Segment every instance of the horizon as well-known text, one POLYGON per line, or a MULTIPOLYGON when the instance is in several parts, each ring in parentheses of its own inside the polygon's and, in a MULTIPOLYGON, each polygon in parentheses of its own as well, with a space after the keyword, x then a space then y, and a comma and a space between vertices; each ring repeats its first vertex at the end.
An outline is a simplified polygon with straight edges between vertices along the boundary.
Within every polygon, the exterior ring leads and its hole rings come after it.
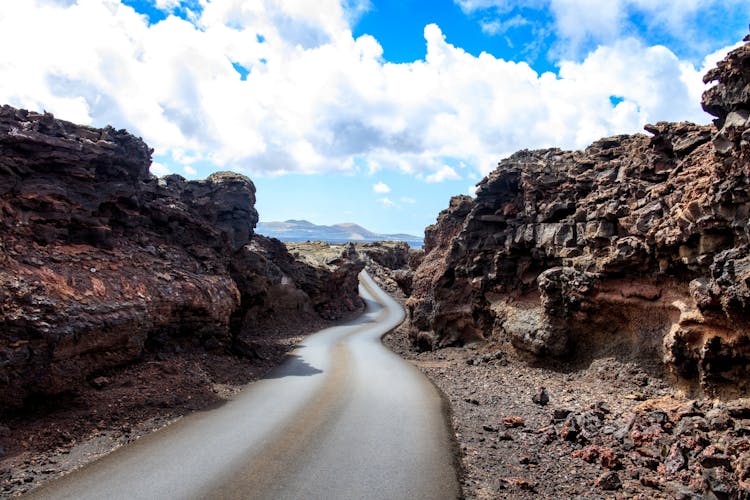
POLYGON ((710 122, 711 117, 701 110, 702 76, 747 34, 750 6, 743 0, 669 1, 653 5, 637 0, 615 0, 603 4, 586 0, 405 0, 244 1, 236 0, 33 0, 0 4, 0 40, 11 49, 0 54, 4 77, 0 85, 0 104, 53 113, 57 118, 98 127, 112 125, 142 137, 154 150, 153 174, 177 173, 189 179, 204 178, 216 170, 232 170, 250 176, 257 188, 257 209, 263 222, 304 219, 318 225, 333 225, 349 219, 375 233, 422 235, 453 195, 466 194, 505 157, 518 150, 547 148, 580 149, 603 136, 641 132, 645 124, 660 121, 710 122), (24 36, 30 25, 43 37, 24 36))
MULTIPOLYGON (((357 222, 347 221, 338 222, 333 224, 316 224, 315 222, 305 219, 288 219, 286 220, 259 220, 258 224, 290 223, 304 223, 314 225, 320 227, 336 227, 357 226, 363 229, 370 230, 357 222)), ((386 234, 384 233, 376 233, 379 234, 386 234)), ((417 235, 409 235, 412 236, 419 236, 417 235)), ((376 231, 370 231, 374 233, 376 231)))

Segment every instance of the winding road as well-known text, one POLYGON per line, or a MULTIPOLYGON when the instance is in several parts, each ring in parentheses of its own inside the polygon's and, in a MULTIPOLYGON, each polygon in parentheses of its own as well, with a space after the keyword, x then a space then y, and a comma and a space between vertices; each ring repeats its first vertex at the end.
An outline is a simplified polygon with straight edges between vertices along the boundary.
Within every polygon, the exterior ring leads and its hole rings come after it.
POLYGON ((368 305, 365 313, 353 322, 323 330, 306 338, 286 362, 241 392, 235 399, 216 409, 194 414, 122 448, 73 473, 30 493, 30 498, 79 499, 194 499, 198 498, 251 499, 456 499, 460 494, 451 452, 450 434, 441 399, 434 387, 417 369, 385 348, 379 339, 403 320, 404 310, 363 272, 360 276, 360 293, 368 305))

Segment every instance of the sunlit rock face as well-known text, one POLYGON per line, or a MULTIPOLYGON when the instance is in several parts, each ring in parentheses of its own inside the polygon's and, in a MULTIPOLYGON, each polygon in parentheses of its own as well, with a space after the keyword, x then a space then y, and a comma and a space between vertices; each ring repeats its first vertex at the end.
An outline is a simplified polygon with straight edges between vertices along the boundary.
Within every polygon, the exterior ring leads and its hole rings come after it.
POLYGON ((355 278, 362 265, 344 260, 333 269, 320 269, 295 261, 279 242, 253 236, 258 217, 255 207, 255 186, 246 176, 228 172, 216 173, 201 181, 188 181, 176 175, 158 179, 149 173, 152 151, 143 141, 122 130, 90 128, 59 120, 48 114, 36 114, 3 105, 0 114, 0 407, 18 406, 31 395, 60 393, 105 369, 137 361, 146 350, 202 349, 235 353, 245 337, 259 334, 278 319, 337 318, 361 307, 355 278))
POLYGON ((426 233, 424 258, 414 277, 414 291, 408 305, 413 340, 425 348, 468 343, 486 338, 498 338, 535 357, 614 355, 668 368, 676 375, 707 390, 726 388, 747 393, 750 346, 750 260, 748 253, 750 202, 750 43, 733 51, 705 79, 717 84, 703 94, 703 109, 717 117, 713 126, 662 122, 645 127, 648 134, 603 138, 582 151, 521 151, 504 160, 479 185, 475 199, 455 198, 426 233))

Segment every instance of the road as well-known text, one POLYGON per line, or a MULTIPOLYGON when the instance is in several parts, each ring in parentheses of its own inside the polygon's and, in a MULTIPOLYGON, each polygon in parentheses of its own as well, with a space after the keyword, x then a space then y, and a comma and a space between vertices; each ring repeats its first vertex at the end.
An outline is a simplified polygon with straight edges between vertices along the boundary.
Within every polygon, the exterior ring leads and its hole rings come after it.
POLYGON ((455 499, 460 493, 451 454, 450 433, 442 402, 435 388, 417 369, 385 348, 379 339, 404 319, 402 307, 380 289, 365 272, 360 278, 360 293, 368 305, 364 314, 352 322, 324 330, 306 338, 286 362, 241 392, 236 398, 219 408, 193 414, 167 427, 127 445, 81 469, 30 493, 29 498, 70 499, 192 499, 200 498, 293 499, 455 499))

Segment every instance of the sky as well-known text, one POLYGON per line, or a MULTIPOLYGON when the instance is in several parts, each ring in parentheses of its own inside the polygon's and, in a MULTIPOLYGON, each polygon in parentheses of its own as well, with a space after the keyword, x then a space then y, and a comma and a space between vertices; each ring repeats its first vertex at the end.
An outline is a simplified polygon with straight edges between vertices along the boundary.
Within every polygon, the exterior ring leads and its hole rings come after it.
POLYGON ((257 188, 257 207, 262 221, 305 219, 320 225, 353 221, 375 232, 421 234, 455 194, 472 194, 475 186, 503 158, 517 150, 553 147, 580 149, 602 136, 640 132, 645 124, 664 120, 709 123, 711 118, 701 110, 702 76, 749 32, 750 2, 745 0, 1 0, 0 13, 0 104, 54 113, 57 118, 99 127, 111 124, 141 137, 155 150, 151 171, 158 176, 175 173, 190 179, 204 178, 216 170, 231 170, 250 176, 257 188))

